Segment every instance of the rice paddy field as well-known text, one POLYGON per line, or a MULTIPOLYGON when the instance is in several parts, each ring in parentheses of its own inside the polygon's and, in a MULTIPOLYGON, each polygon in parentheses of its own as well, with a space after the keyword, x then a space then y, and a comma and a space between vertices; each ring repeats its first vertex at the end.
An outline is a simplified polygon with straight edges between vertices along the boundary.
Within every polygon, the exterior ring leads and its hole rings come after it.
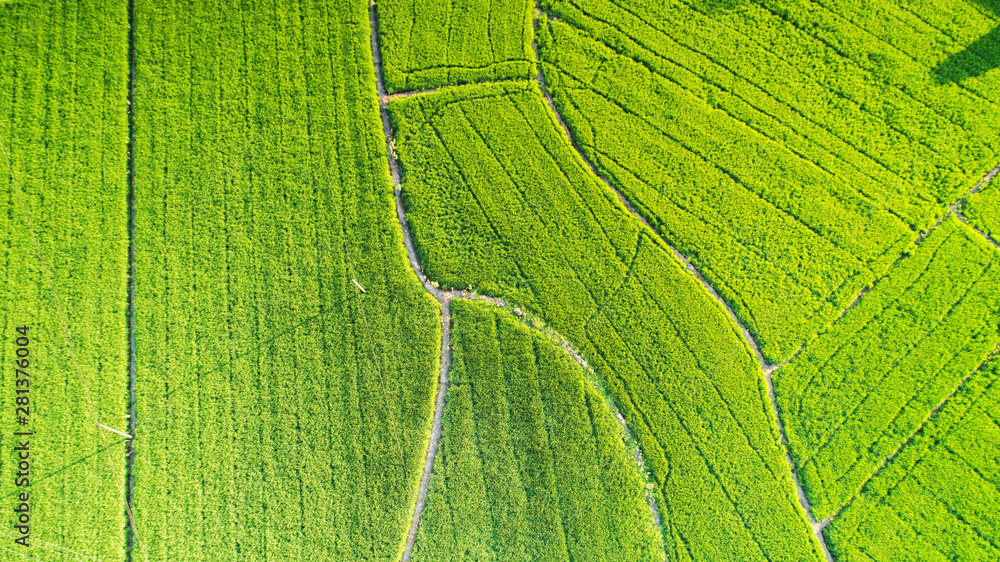
POLYGON ((0 560, 509 562, 998 560, 1000 554, 1000 179, 1000 4, 995 0, 264 0, 0 0, 0 254, 0 499, 0 560))

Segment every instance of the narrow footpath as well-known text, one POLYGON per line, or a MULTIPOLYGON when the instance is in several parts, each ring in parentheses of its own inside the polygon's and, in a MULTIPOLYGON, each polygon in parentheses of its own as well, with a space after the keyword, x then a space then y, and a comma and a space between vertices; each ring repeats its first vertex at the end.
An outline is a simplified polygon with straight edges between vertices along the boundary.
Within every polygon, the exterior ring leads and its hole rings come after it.
MULTIPOLYGON (((451 363, 450 330, 450 300, 458 298, 487 301, 499 307, 506 307, 507 303, 502 300, 466 291, 445 291, 434 285, 424 274, 406 218, 401 196, 401 177, 394 147, 395 141, 388 114, 387 104, 394 99, 437 92, 437 88, 389 95, 385 89, 381 56, 378 44, 378 17, 375 3, 370 3, 369 10, 372 54, 377 82, 377 92, 394 193, 397 218, 402 230, 404 244, 411 267, 426 291, 441 304, 441 323, 442 334, 441 362, 431 434, 410 527, 405 545, 402 562, 409 562, 415 543, 421 515, 426 505, 428 488, 442 432, 444 406, 449 385, 448 373, 451 363)), ((593 374, 587 363, 568 343, 561 335, 557 335, 558 343, 586 370, 593 374)), ((610 402, 608 405, 624 430, 627 439, 632 439, 633 435, 616 405, 610 402)), ((656 525, 661 526, 661 520, 654 496, 648 492, 646 499, 656 525)), ((634 447, 633 454, 642 475, 645 464, 640 448, 634 447)), ((639 214, 632 212, 645 222, 639 214)), ((627 205, 627 200, 621 199, 627 205)))

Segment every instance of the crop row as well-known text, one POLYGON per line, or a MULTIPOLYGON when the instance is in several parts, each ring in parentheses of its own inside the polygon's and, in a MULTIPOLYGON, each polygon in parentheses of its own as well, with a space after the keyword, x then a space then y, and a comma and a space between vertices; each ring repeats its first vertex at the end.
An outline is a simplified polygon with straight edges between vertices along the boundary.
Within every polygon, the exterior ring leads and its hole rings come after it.
POLYGON ((558 127, 534 82, 458 88, 390 102, 398 152, 406 172, 403 194, 421 260, 429 276, 446 286, 473 287, 531 308, 581 349, 621 408, 640 443, 656 484, 657 500, 663 511, 666 545, 670 558, 764 560, 808 560, 822 557, 796 498, 787 465, 781 453, 762 374, 748 347, 722 309, 652 233, 642 227, 588 169, 558 127))
POLYGON ((94 422, 127 431, 127 345, 126 324, 128 223, 127 200, 127 2, 110 0, 83 0, 68 3, 27 0, 0 4, 0 176, 4 208, 0 216, 0 236, 3 242, 0 294, 0 499, 0 559, 64 560, 77 559, 124 560, 126 520, 124 510, 126 444, 118 436, 98 430, 94 422))
POLYGON ((366 3, 355 1, 282 0, 250 10, 236 2, 165 3, 136 0, 135 124, 137 422, 134 505, 142 554, 153 560, 396 560, 401 554, 430 429, 440 338, 438 309, 409 271, 395 219, 384 144, 378 117, 366 3))
POLYGON ((380 0, 378 4, 379 38, 386 88, 391 93, 407 90, 418 90, 447 85, 530 77, 534 74, 534 54, 531 48, 535 4, 528 0, 380 0))
POLYGON ((848 502, 884 461, 919 428, 923 420, 1000 342, 996 318, 1000 310, 1000 254, 971 229, 953 217, 943 223, 832 328, 807 345, 803 352, 774 374, 775 391, 794 460, 818 520, 832 514, 848 502))
POLYGON ((911 442, 871 481, 828 529, 827 534, 838 560, 990 560, 1000 558, 1000 518, 995 507, 1000 500, 1000 474, 997 461, 1000 456, 1000 364, 995 358, 974 373, 940 411, 929 420, 911 442))
POLYGON ((662 561, 662 541, 644 497, 643 481, 623 440, 623 431, 603 399, 584 377, 583 370, 568 354, 506 313, 484 303, 459 300, 453 302, 452 363, 441 450, 435 462, 427 508, 423 513, 413 560, 440 562, 466 560, 543 561, 662 561))

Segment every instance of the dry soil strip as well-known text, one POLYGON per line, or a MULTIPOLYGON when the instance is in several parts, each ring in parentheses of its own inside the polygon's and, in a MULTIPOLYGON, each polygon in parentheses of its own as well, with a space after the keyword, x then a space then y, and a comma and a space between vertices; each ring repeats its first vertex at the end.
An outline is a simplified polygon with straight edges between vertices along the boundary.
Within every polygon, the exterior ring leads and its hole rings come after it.
POLYGON ((441 305, 441 365, 435 402, 431 435, 419 486, 417 499, 411 518, 411 524, 406 540, 402 561, 406 562, 410 560, 415 543, 421 514, 426 504, 427 491, 441 435, 444 404, 448 386, 448 372, 450 365, 450 310, 449 301, 452 296, 432 285, 422 271, 409 228, 406 221, 400 191, 400 174, 394 148, 394 141, 387 109, 388 98, 384 84, 381 58, 378 43, 378 22, 375 2, 369 2, 369 14, 371 33, 371 46, 378 93, 379 105, 393 186, 397 217, 402 230, 404 243, 411 267, 423 286, 441 305))

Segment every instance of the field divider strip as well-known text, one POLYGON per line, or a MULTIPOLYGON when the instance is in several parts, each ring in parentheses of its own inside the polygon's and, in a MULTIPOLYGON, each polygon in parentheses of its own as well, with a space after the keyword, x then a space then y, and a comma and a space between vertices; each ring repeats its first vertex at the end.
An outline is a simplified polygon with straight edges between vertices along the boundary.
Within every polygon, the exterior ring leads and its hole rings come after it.
POLYGON ((392 182, 397 218, 402 230, 404 246, 412 269, 423 286, 441 305, 441 328, 442 332, 440 369, 430 438, 416 498, 401 560, 406 562, 410 560, 419 528, 420 517, 426 504, 428 487, 442 431, 444 406, 449 383, 448 376, 451 361, 450 348, 450 311, 449 300, 453 295, 432 285, 423 272, 406 218, 401 196, 400 173, 394 145, 394 137, 389 119, 387 105, 391 98, 386 94, 378 38, 378 15, 375 1, 370 1, 369 14, 372 56, 377 88, 378 101, 392 182))
POLYGON ((962 198, 954 203, 948 210, 955 215, 958 219, 973 229, 980 236, 996 248, 1000 250, 1000 244, 997 240, 968 221, 968 219, 961 213, 960 209, 965 202, 967 198, 979 192, 994 180, 1000 173, 1000 163, 992 169, 962 198))
POLYGON ((1000 163, 986 173, 982 179, 978 182, 967 192, 961 196, 948 206, 946 210, 936 223, 930 227, 927 231, 920 233, 918 242, 928 236, 932 231, 943 223, 949 216, 953 214, 960 220, 968 224, 960 213, 961 208, 968 198, 977 193, 994 179, 1000 172, 1000 163))
POLYGON ((135 442, 137 425, 136 416, 135 298, 135 149, 136 141, 134 111, 134 101, 136 70, 135 43, 135 9, 134 0, 128 0, 128 58, 129 70, 127 92, 128 135, 127 152, 128 273, 127 278, 127 320, 128 408, 128 432, 131 436, 126 443, 125 494, 125 510, 130 523, 125 529, 125 562, 132 562, 134 545, 138 537, 131 506, 134 500, 134 478, 135 442))

